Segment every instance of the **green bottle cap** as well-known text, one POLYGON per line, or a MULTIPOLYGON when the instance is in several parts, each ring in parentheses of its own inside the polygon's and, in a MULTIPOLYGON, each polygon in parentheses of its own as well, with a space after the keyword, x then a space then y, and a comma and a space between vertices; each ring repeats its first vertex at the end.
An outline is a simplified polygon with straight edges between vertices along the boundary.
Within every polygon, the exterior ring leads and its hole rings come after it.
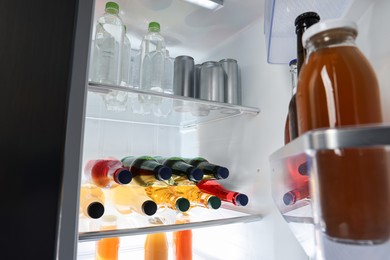
POLYGON ((105 10, 110 13, 119 13, 119 5, 117 3, 113 2, 107 2, 105 6, 105 10))
POLYGON ((149 31, 157 32, 160 31, 160 24, 157 22, 150 22, 148 27, 149 31))
POLYGON ((190 207, 190 203, 188 199, 183 198, 179 198, 176 202, 176 206, 177 210, 183 212, 187 211, 190 207))
POLYGON ((221 204, 221 200, 217 197, 215 196, 213 196, 209 198, 208 203, 209 207, 213 209, 217 209, 220 208, 221 204))

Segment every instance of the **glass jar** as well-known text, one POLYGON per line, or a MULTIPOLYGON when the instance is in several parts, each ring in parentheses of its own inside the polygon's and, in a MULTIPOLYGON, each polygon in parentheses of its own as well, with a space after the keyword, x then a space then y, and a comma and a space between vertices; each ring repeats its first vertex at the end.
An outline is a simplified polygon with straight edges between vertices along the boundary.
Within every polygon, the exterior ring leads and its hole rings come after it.
MULTIPOLYGON (((311 130, 321 128, 333 128, 381 123, 382 117, 378 83, 373 69, 355 43, 355 39, 357 35, 357 25, 353 22, 342 20, 329 20, 314 25, 307 30, 301 40, 309 53, 302 67, 298 81, 297 94, 298 130, 300 135, 311 130)), ((313 157, 311 195, 313 201, 315 222, 319 232, 333 241, 357 244, 377 244, 385 242, 389 238, 390 224, 389 167, 384 149, 378 148, 357 148, 352 147, 334 150, 318 150, 313 157)))

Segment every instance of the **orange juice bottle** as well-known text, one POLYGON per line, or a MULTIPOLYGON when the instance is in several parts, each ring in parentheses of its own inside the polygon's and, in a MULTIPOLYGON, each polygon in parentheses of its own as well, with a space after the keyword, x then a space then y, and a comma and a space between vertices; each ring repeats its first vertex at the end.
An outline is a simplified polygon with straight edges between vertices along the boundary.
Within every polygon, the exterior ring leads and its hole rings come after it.
POLYGON ((96 219, 101 217, 104 213, 104 205, 105 197, 103 192, 100 188, 95 185, 91 184, 84 184, 81 186, 80 193, 80 213, 84 215, 85 216, 96 219))
MULTIPOLYGON (((174 255, 176 260, 192 260, 192 230, 180 230, 182 231, 177 231, 173 233, 174 255)), ((184 213, 178 215, 178 219, 176 220, 176 224, 180 224, 187 223, 190 221, 188 216, 189 215, 184 213)))
MULTIPOLYGON (((111 238, 105 238, 100 240, 96 242, 96 260, 117 260, 118 258, 119 240, 119 238, 115 237, 111 238)), ((101 230, 111 230, 116 229, 116 216, 111 215, 107 215, 102 218, 102 221, 101 230)))
POLYGON ((167 260, 168 258, 168 243, 166 233, 156 233, 154 234, 148 234, 145 241, 144 250, 145 255, 144 258, 146 260, 167 260))

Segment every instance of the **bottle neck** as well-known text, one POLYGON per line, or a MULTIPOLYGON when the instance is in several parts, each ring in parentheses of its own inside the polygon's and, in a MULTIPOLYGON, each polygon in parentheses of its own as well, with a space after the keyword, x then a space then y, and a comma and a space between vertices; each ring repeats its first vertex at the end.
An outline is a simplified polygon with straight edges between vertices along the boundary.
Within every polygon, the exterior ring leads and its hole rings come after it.
POLYGON ((323 48, 327 48, 345 46, 356 46, 355 41, 357 34, 355 30, 347 28, 338 28, 319 33, 311 37, 307 42, 305 46, 308 52, 306 60, 310 55, 310 54, 318 50, 323 48))
POLYGON ((113 15, 118 15, 119 11, 115 9, 109 8, 104 11, 107 13, 113 15))

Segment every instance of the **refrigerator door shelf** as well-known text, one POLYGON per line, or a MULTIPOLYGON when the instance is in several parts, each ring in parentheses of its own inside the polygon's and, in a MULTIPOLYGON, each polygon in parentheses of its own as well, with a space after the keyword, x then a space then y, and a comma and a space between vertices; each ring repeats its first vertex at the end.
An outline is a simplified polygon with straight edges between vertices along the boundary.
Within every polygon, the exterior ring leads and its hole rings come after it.
MULTIPOLYGON (((320 129, 311 131, 299 137, 278 150, 270 156, 272 196, 275 204, 279 210, 295 236, 309 256, 313 257, 317 254, 323 254, 331 259, 336 259, 330 256, 339 250, 351 253, 348 258, 336 258, 339 259, 366 259, 364 258, 357 258, 358 255, 363 256, 376 250, 379 252, 387 252, 386 246, 390 243, 389 241, 381 245, 367 246, 360 247, 356 245, 349 245, 335 242, 327 239, 323 233, 316 229, 316 217, 318 220, 318 213, 313 212, 312 209, 316 209, 318 202, 314 201, 312 205, 311 196, 314 200, 317 196, 316 183, 317 162, 321 154, 318 152, 327 150, 342 151, 342 149, 353 149, 366 150, 382 148, 386 151, 386 158, 390 158, 390 154, 388 149, 390 146, 390 125, 379 124, 377 125, 371 125, 352 127, 344 127, 329 129, 320 129), (308 195, 303 199, 291 202, 293 195, 285 197, 287 193, 294 194, 296 191, 298 196, 302 194, 308 195), (301 164, 306 164, 306 170, 304 175, 298 173, 298 169, 301 164), (321 252, 315 252, 315 248, 321 248, 321 252)), ((338 195, 334 194, 335 201, 338 199, 338 195)))
POLYGON ((87 110, 86 118, 99 120, 127 122, 154 125, 180 127, 184 128, 194 126, 205 123, 241 115, 257 115, 261 111, 257 108, 199 99, 175 95, 170 93, 140 90, 135 88, 110 85, 106 85, 90 82, 88 86, 89 93, 87 103, 87 110), (117 95, 121 101, 126 100, 122 104, 107 106, 107 102, 115 101, 117 95), (118 105, 118 109, 114 108, 118 105))

